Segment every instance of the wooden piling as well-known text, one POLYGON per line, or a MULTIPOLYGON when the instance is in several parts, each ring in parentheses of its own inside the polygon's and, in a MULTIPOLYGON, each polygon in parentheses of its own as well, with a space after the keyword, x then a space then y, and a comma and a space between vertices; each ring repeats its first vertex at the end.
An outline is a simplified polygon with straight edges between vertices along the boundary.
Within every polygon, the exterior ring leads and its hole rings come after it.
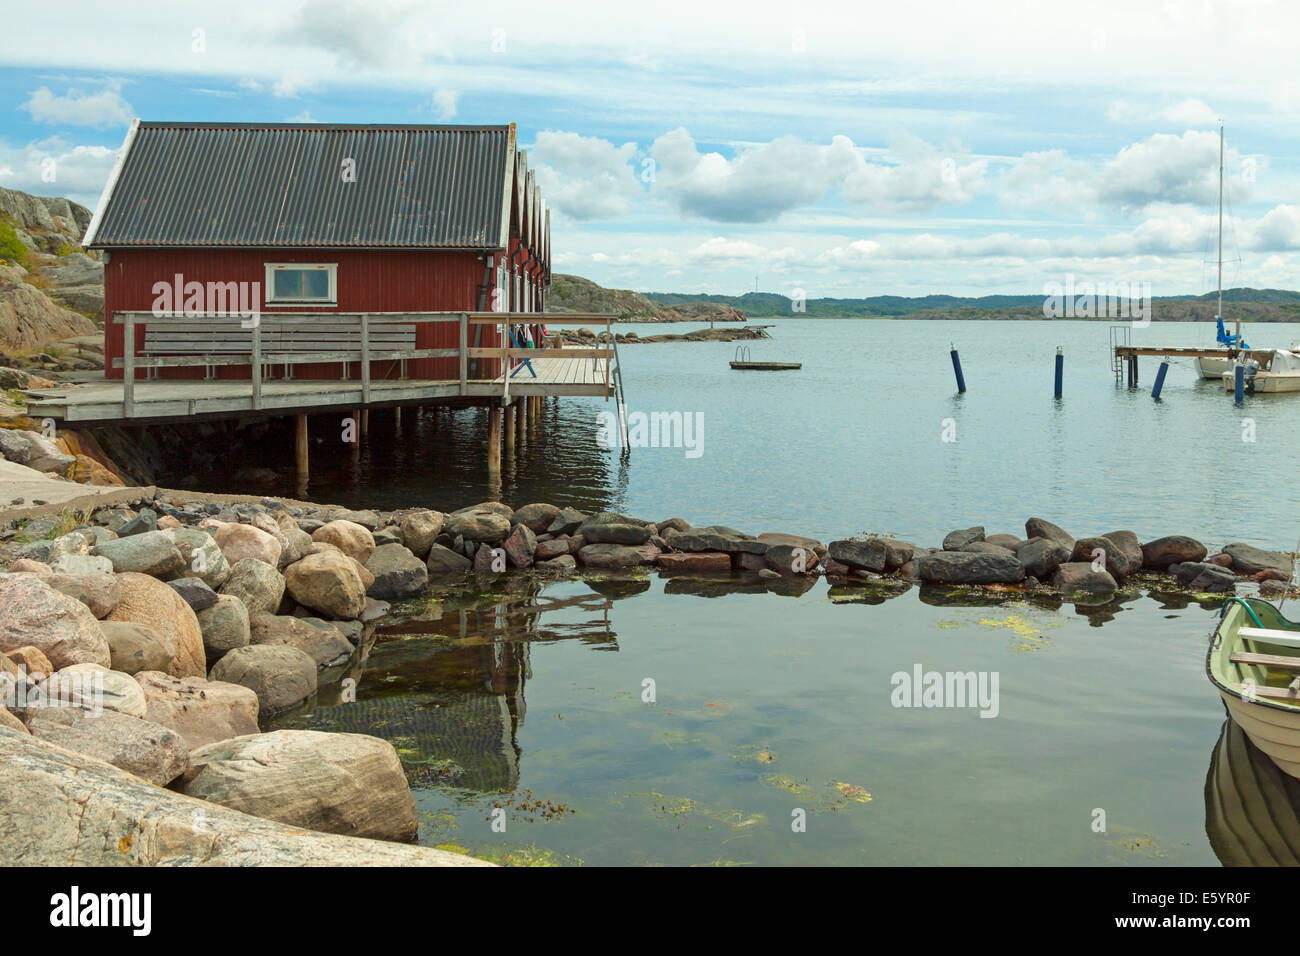
POLYGON ((502 409, 498 406, 494 406, 489 409, 487 462, 490 476, 499 476, 501 467, 502 427, 502 409))
POLYGON ((516 431, 516 403, 512 403, 504 407, 504 419, 503 423, 504 435, 504 449, 507 460, 513 457, 515 447, 516 431))
POLYGON ((306 414, 297 414, 295 418, 295 449, 296 483, 297 490, 301 497, 305 497, 308 486, 309 470, 309 445, 308 418, 306 414))

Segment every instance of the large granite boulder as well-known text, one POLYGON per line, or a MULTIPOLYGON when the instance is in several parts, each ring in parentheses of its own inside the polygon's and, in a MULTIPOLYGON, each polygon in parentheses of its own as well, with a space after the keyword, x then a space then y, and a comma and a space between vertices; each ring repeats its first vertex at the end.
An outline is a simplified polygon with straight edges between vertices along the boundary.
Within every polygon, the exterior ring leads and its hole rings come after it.
POLYGON ((353 563, 344 552, 327 549, 308 556, 287 568, 285 578, 287 591, 297 603, 332 618, 349 619, 358 617, 365 606, 366 586, 353 563))
POLYGON ((510 516, 501 514, 494 510, 481 509, 471 511, 455 512, 446 517, 443 530, 447 534, 489 544, 499 544, 510 534, 511 528, 510 516))
POLYGON ((527 569, 533 565, 535 553, 537 548, 537 539, 535 534, 527 525, 517 524, 511 533, 501 545, 511 566, 518 569, 527 569))
POLYGON ((1222 549, 1231 558, 1233 570, 1241 574, 1253 575, 1265 570, 1276 570, 1289 578, 1292 573, 1292 559, 1288 553, 1263 549, 1244 543, 1230 543, 1222 549))
POLYGON ((8 729, 0 730, 0 831, 6 835, 0 846, 0 863, 11 866, 153 866, 176 865, 237 866, 336 866, 342 868, 378 866, 465 866, 490 865, 469 857, 435 849, 316 832, 258 818, 154 786, 106 763, 8 729))
POLYGON ((426 565, 427 570, 430 575, 442 575, 456 573, 463 573, 469 570, 472 564, 471 560, 449 548, 436 543, 431 546, 427 556, 426 565))
POLYGON ((637 547, 608 543, 585 545, 579 552, 577 558, 578 563, 596 570, 617 570, 642 565, 650 565, 655 563, 660 554, 659 549, 648 544, 637 547))
POLYGON ((353 646, 338 630, 318 628, 297 617, 273 615, 265 612, 259 612, 249 617, 251 641, 252 645, 283 645, 297 648, 313 659, 318 667, 328 667, 346 662, 351 657, 353 646))
POLYGON ((1077 540, 1070 559, 1071 562, 1093 562, 1100 558, 1105 570, 1118 582, 1138 568, 1130 566, 1128 556, 1123 549, 1109 538, 1102 536, 1081 538, 1077 540))
MULTIPOLYGON (((97 715, 71 707, 41 707, 27 710, 26 727, 31 735, 62 748, 100 760, 159 786, 166 786, 184 773, 188 765, 188 749, 180 735, 159 724, 141 718, 107 710, 97 715)), ((39 801, 28 793, 26 800, 40 803, 50 795, 44 793, 39 801)))
POLYGON ((220 589, 230 575, 231 566, 214 537, 205 531, 197 528, 179 527, 160 530, 177 546, 186 568, 184 574, 198 576, 211 588, 220 589))
POLYGON ((148 575, 129 572, 118 575, 122 597, 116 608, 104 619, 110 621, 143 624, 171 641, 173 650, 173 662, 169 672, 178 677, 203 676, 207 670, 201 632, 195 613, 175 591, 162 582, 148 575))
POLYGON ((101 621, 100 626, 111 650, 111 669, 127 674, 135 674, 141 671, 171 671, 175 663, 175 645, 172 637, 162 635, 151 626, 134 622, 116 621, 101 621))
POLYGON ((1136 534, 1128 530, 1107 532, 1103 537, 1109 540, 1124 553, 1128 563, 1128 573, 1133 573, 1141 569, 1143 565, 1143 556, 1142 547, 1136 534))
POLYGON ((1035 517, 1027 520, 1025 526, 1025 539, 1044 538, 1058 543, 1072 553, 1075 541, 1073 537, 1063 529, 1049 521, 1035 517))
POLYGON ((403 541, 406 547, 420 558, 427 558, 430 549, 443 529, 445 517, 441 512, 430 510, 422 510, 405 514, 400 525, 403 541))
POLYGON ((743 553, 762 555, 768 550, 770 544, 755 537, 728 527, 715 525, 681 531, 669 530, 664 532, 663 539, 672 548, 679 551, 695 552, 704 551, 722 551, 730 554, 743 553))
POLYGON ((578 528, 577 533, 583 535, 589 544, 616 544, 634 546, 645 544, 651 536, 651 529, 643 522, 611 512, 600 512, 587 518, 578 528))
POLYGON ((248 524, 226 523, 215 529, 212 536, 228 563, 232 566, 247 558, 252 558, 267 564, 273 568, 278 568, 283 546, 277 536, 263 529, 248 524))
POLYGON ((942 543, 942 550, 951 551, 961 551, 971 544, 984 541, 985 530, 983 526, 977 526, 971 528, 952 531, 945 536, 942 543))
MULTIPOLYGON (((210 666, 232 649, 249 645, 251 638, 249 614, 244 602, 234 595, 220 594, 215 605, 196 614, 200 628, 207 662, 210 666)), ((165 670, 165 668, 152 668, 156 670, 165 670)))
POLYGON ((0 583, 0 653, 28 646, 34 647, 47 657, 55 669, 79 663, 93 663, 108 667, 111 662, 111 651, 97 620, 84 604, 52 588, 34 574, 7 575, 0 583))
POLYGON ((376 546, 373 535, 369 529, 355 522, 344 520, 335 520, 329 522, 312 532, 313 541, 331 544, 347 555, 364 564, 374 552, 376 546))
POLYGON ((1069 560, 1071 556, 1071 548, 1067 547, 1059 540, 1040 537, 1035 537, 1023 542, 1015 549, 1014 554, 1025 569, 1026 574, 1042 580, 1048 579, 1060 564, 1069 560))
POLYGON ((1095 597, 1108 595, 1117 589, 1117 582, 1107 571, 1094 569, 1091 561, 1087 562, 1069 562, 1059 565, 1052 577, 1052 586, 1066 598, 1095 597))
POLYGON ((146 717, 146 701, 138 685, 129 674, 109 669, 96 664, 76 664, 65 668, 52 675, 41 687, 46 701, 52 702, 97 714, 101 711, 113 711, 137 717, 146 717))
POLYGON ((286 578, 273 566, 254 558, 244 558, 232 566, 220 593, 236 597, 243 603, 250 614, 262 611, 275 612, 279 607, 286 589, 286 578))
POLYGON ((196 749, 190 755, 190 767, 181 788, 185 794, 262 818, 329 833, 404 842, 414 840, 418 826, 416 807, 395 749, 389 742, 372 736, 299 730, 282 730, 235 738, 196 749))
POLYGON ((853 568, 881 573, 898 569, 910 561, 916 548, 912 543, 881 537, 870 537, 865 539, 849 539, 833 541, 828 545, 828 553, 831 559, 853 568))
POLYGON ((318 688, 318 667, 312 657, 295 647, 268 644, 239 647, 230 651, 217 662, 208 674, 209 680, 237 684, 253 691, 258 696, 260 717, 268 717, 296 707, 314 695, 318 688))
POLYGON ((428 582, 428 572, 425 562, 403 544, 391 543, 377 547, 364 568, 373 575, 374 583, 368 587, 366 593, 375 598, 393 600, 413 597, 422 594, 428 582))
POLYGON ((177 678, 159 671, 146 671, 135 674, 135 679, 146 701, 146 719, 171 729, 181 736, 189 750, 234 737, 258 733, 259 699, 253 690, 236 684, 193 677, 177 678))
POLYGON ((523 524, 536 534, 545 533, 560 513, 560 509, 556 506, 545 503, 533 503, 521 507, 514 512, 511 519, 512 524, 523 524))
POLYGON ((97 619, 102 619, 114 610, 121 599, 121 590, 116 577, 112 574, 71 574, 54 573, 41 576, 42 581, 51 587, 83 603, 97 619))
POLYGON ((136 572, 158 577, 172 576, 187 567, 177 546, 165 532, 154 530, 102 542, 96 545, 93 554, 111 560, 115 573, 136 572))

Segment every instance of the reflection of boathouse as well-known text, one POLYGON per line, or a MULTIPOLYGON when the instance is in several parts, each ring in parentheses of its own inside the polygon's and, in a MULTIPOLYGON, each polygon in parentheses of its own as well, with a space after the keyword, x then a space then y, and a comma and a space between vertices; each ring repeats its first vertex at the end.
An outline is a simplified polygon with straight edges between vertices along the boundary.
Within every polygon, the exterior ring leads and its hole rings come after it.
MULTIPOLYGON (((524 688, 529 666, 528 642, 500 640, 481 645, 443 649, 423 661, 426 668, 436 660, 438 677, 434 691, 417 688, 408 693, 383 694, 381 685, 361 689, 357 700, 318 714, 342 731, 370 734, 395 742, 409 768, 418 761, 451 760, 460 771, 439 780, 449 785, 484 791, 515 789, 519 779, 520 749, 516 735, 525 718, 524 688)), ((420 662, 410 662, 395 670, 415 684, 428 685, 427 676, 414 673, 420 662)))

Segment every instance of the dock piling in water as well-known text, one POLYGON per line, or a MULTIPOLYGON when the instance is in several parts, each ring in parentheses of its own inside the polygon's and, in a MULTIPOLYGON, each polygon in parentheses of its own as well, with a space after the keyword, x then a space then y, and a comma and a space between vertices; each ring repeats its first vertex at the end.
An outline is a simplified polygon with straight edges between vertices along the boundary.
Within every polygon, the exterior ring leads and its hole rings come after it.
POLYGON ((1062 398, 1063 388, 1063 348, 1057 347, 1055 359, 1054 394, 1057 399, 1062 398))
POLYGON ((1244 402, 1245 380, 1245 366, 1239 361, 1234 367, 1234 402, 1240 404, 1244 402))
POLYGON ((1170 363, 1167 358, 1162 361, 1158 370, 1151 394, 1152 398, 1159 401, 1165 379, 1170 363))
POLYGON ((966 387, 959 356, 955 343, 951 345, 951 352, 950 352, 959 394, 966 392, 966 387))

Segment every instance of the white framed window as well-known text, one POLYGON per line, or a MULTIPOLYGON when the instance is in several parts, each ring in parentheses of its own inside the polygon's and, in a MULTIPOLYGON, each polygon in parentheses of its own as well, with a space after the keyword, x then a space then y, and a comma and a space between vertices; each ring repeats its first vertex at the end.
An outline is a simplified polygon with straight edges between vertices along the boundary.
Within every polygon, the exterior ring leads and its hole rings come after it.
POLYGON ((265 266, 265 304, 293 304, 304 303, 337 304, 337 263, 277 263, 267 262, 265 266))

